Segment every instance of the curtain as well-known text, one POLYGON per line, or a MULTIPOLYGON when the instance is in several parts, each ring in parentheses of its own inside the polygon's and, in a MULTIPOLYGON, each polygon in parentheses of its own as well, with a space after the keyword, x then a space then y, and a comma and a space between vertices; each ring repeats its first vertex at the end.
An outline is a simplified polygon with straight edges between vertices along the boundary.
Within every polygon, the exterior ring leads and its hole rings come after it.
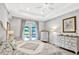
POLYGON ((37 26, 37 30, 38 40, 40 40, 40 36, 39 29, 39 23, 40 22, 36 21, 37 26))
MULTIPOLYGON (((22 38, 23 32, 24 27, 26 23, 26 20, 21 20, 21 27, 20 34, 20 38, 22 38)), ((36 23, 37 27, 37 39, 39 40, 40 39, 39 28, 39 22, 37 21, 33 21, 36 23)))
POLYGON ((26 21, 27 20, 21 20, 21 27, 20 34, 20 38, 22 38, 22 34, 26 21))

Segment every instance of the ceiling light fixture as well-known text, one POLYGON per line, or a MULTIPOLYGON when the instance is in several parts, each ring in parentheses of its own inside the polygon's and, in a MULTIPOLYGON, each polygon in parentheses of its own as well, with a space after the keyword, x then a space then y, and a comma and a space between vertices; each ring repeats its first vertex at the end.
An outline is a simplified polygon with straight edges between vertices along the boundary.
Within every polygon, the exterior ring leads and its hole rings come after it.
POLYGON ((31 10, 29 9, 31 8, 26 8, 27 11, 31 10))
POLYGON ((44 14, 48 12, 46 11, 50 11, 54 9, 51 7, 53 4, 54 3, 44 3, 42 7, 40 8, 42 9, 41 14, 44 14))

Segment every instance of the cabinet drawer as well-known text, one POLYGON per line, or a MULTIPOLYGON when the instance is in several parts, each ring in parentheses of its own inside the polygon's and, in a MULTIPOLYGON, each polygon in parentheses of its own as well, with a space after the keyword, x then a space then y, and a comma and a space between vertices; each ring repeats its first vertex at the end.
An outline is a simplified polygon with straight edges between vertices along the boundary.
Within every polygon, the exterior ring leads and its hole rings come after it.
POLYGON ((69 42, 65 41, 64 44, 67 45, 72 44, 69 42))
POLYGON ((70 42, 66 45, 72 46, 72 43, 70 42))
POLYGON ((76 43, 75 45, 73 42, 72 47, 76 47, 76 43))
POLYGON ((65 41, 69 42, 70 40, 69 39, 65 39, 65 41))
POLYGON ((71 46, 70 50, 75 51, 76 51, 76 45, 75 47, 71 46))
POLYGON ((70 50, 70 46, 69 45, 65 45, 65 48, 70 50))
POLYGON ((76 45, 77 41, 78 40, 71 40, 71 43, 75 43, 76 45))

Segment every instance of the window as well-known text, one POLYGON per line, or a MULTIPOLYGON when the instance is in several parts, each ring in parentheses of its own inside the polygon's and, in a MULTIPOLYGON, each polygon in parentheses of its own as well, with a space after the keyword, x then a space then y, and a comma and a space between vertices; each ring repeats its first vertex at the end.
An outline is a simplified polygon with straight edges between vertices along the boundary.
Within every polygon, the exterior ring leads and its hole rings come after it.
POLYGON ((32 22, 28 21, 30 22, 26 22, 23 30, 23 39, 27 41, 28 40, 37 40, 37 35, 38 37, 37 30, 37 26, 36 22, 32 22))

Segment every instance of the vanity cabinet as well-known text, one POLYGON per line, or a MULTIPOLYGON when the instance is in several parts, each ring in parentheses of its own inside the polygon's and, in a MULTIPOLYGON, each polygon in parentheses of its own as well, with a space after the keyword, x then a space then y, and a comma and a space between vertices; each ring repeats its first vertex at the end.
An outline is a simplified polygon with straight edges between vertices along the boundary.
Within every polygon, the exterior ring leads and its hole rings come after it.
POLYGON ((56 44, 60 47, 73 51, 77 54, 79 50, 79 36, 76 36, 72 35, 74 36, 70 35, 58 35, 57 42, 59 44, 56 44))

